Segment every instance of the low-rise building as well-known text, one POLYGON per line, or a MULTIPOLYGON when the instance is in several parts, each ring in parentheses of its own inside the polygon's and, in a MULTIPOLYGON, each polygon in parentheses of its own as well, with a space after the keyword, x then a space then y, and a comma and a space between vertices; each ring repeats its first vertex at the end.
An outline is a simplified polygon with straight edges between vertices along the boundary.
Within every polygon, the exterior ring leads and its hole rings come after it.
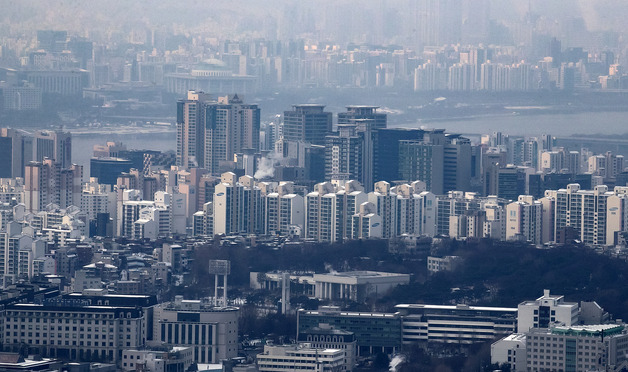
POLYGON ((320 324, 319 326, 304 330, 298 334, 297 341, 301 344, 305 344, 309 345, 313 348, 320 349, 338 349, 344 352, 346 371, 352 371, 355 363, 357 352, 357 344, 355 336, 352 332, 342 330, 331 327, 329 324, 320 324))
POLYGON ((527 334, 527 350, 526 355, 527 371, 617 371, 625 368, 628 354, 628 337, 624 325, 613 324, 605 325, 569 326, 560 326, 548 329, 532 329, 527 334))
POLYGON ((146 313, 142 308, 134 307, 92 306, 81 300, 65 299, 55 299, 39 304, 17 304, 6 307, 4 345, 5 350, 20 351, 26 344, 30 351, 46 357, 82 361, 100 360, 117 362, 121 360, 123 350, 140 348, 146 345, 146 313))
POLYGON ((223 359, 236 357, 238 349, 238 315, 239 309, 235 307, 216 307, 198 300, 183 300, 182 296, 177 296, 173 302, 158 305, 155 309, 154 332, 156 336, 153 343, 157 346, 176 347, 190 347, 193 351, 193 358, 196 363, 216 363, 223 359))
POLYGON ((124 371, 136 371, 140 370, 148 372, 157 372, 186 371, 194 362, 192 348, 186 347, 175 347, 167 351, 147 350, 125 350, 122 355, 121 368, 124 371))
POLYGON ((370 296, 374 296, 378 297, 384 295, 390 290, 398 285, 404 284, 408 284, 411 277, 407 274, 392 273, 369 271, 353 271, 349 272, 318 274, 314 274, 315 288, 315 296, 320 299, 339 300, 349 300, 358 302, 363 301, 370 296))
POLYGON ((367 355, 382 352, 387 354, 391 354, 400 351, 401 347, 401 318, 399 313, 387 313, 347 312, 341 311, 336 307, 322 307, 317 310, 298 310, 297 328, 298 332, 302 333, 311 328, 317 327, 321 324, 328 324, 334 328, 354 333, 357 343, 358 355, 367 355))
POLYGON ((526 334, 514 333, 494 342, 491 346, 491 364, 497 364, 500 366, 507 365, 512 372, 525 372, 527 367, 526 358, 526 334))
POLYGON ((304 370, 308 370, 316 372, 337 371, 346 371, 344 352, 338 349, 319 349, 311 347, 306 344, 301 345, 291 345, 273 346, 265 345, 263 354, 257 354, 257 363, 259 372, 276 372, 280 371, 285 372, 299 372, 304 370))
MULTIPOLYGON (((253 289, 275 290, 281 287, 281 283, 283 278, 283 272, 250 272, 250 287, 253 289)), ((290 287, 291 293, 307 295, 308 296, 314 296, 315 290, 315 282, 313 278, 314 273, 306 272, 301 273, 297 272, 289 273, 290 287)))
POLYGON ((0 352, 0 370, 8 372, 15 371, 45 371, 60 370, 63 363, 59 360, 47 358, 25 358, 18 353, 0 352))
POLYGON ((517 332, 524 333, 533 328, 548 328, 552 324, 561 324, 567 326, 576 325, 579 321, 579 307, 578 303, 572 303, 564 301, 564 296, 560 295, 551 295, 549 290, 544 290, 544 295, 533 301, 524 301, 518 305, 517 332))
POLYGON ((433 274, 442 271, 453 271, 462 261, 461 257, 457 256, 433 257, 429 255, 427 266, 429 274, 433 274))
POLYGON ((400 304, 395 306, 401 315, 403 344, 424 343, 469 344, 489 341, 514 332, 517 320, 517 308, 488 307, 461 305, 400 304))

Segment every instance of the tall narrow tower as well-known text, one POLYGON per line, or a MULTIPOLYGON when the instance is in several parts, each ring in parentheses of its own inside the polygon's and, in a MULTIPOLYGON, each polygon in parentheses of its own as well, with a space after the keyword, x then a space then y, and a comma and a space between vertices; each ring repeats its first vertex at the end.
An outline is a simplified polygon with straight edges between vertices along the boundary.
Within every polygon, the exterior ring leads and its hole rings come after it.
POLYGON ((199 167, 203 166, 202 162, 204 158, 204 130, 207 107, 211 102, 210 96, 201 92, 189 91, 186 99, 178 101, 177 106, 177 135, 176 164, 186 168, 199 167))

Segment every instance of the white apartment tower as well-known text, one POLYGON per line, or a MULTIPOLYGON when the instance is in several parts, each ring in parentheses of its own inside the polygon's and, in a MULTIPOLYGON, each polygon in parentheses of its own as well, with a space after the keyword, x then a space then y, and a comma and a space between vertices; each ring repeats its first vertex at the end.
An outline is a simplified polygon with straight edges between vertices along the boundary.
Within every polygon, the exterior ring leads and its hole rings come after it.
POLYGON ((506 206, 506 213, 507 217, 506 224, 506 239, 511 240, 522 239, 537 245, 542 244, 542 215, 542 203, 534 200, 532 196, 521 195, 516 202, 511 203, 506 206))
POLYGON ((315 185, 313 191, 306 195, 305 202, 306 213, 305 236, 306 238, 325 242, 329 242, 333 241, 332 227, 332 205, 335 198, 335 188, 329 181, 315 185))
POLYGON ((407 234, 412 235, 423 235, 432 236, 436 235, 436 218, 437 204, 436 197, 433 193, 426 191, 426 186, 424 182, 420 181, 416 181, 409 184, 404 184, 394 187, 392 192, 396 194, 397 209, 396 224, 395 230, 397 235, 407 234))
POLYGON ((359 212, 359 207, 362 203, 367 202, 368 196, 363 190, 362 186, 356 181, 348 181, 342 186, 335 187, 330 183, 325 182, 315 185, 314 191, 308 194, 305 201, 306 207, 306 238, 312 239, 323 242, 335 242, 350 238, 352 225, 352 219, 353 215, 359 212))
POLYGON ((382 221, 382 238, 388 239, 397 235, 397 224, 396 220, 397 214, 397 196, 391 191, 391 187, 389 183, 385 181, 381 181, 374 184, 374 191, 368 194, 368 201, 374 205, 376 209, 375 213, 381 217, 382 221))
POLYGON ((237 179, 235 174, 231 172, 226 172, 221 175, 221 183, 215 186, 215 190, 213 203, 214 213, 214 234, 223 234, 227 235, 231 234, 246 233, 254 234, 261 233, 263 229, 262 197, 260 188, 255 185, 254 179, 250 176, 243 176, 237 179))
POLYGON ((360 205, 359 212, 352 216, 351 239, 358 239, 382 238, 382 219, 376 212, 376 208, 374 204, 370 202, 365 202, 360 205))
POLYGON ((593 190, 580 190, 579 184, 569 184, 566 189, 557 190, 555 194, 555 237, 557 230, 571 227, 577 231, 583 243, 591 245, 606 245, 608 232, 607 220, 608 198, 616 194, 609 192, 607 186, 603 185, 596 186, 593 190))
POLYGON ((293 182, 281 182, 273 192, 267 194, 263 197, 264 213, 264 234, 271 234, 278 233, 282 235, 288 235, 292 229, 291 227, 296 227, 303 228, 305 221, 305 209, 304 198, 300 195, 294 193, 293 182))

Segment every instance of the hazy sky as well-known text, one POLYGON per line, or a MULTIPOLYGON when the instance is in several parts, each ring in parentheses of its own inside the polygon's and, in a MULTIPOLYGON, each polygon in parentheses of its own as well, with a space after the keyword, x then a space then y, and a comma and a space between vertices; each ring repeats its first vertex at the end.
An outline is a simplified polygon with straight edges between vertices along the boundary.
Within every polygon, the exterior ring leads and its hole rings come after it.
MULTIPOLYGON (((299 0, 239 0, 226 2, 221 0, 187 0, 181 3, 168 0, 109 0, 105 1, 63 0, 0 0, 0 31, 15 30, 29 30, 46 28, 65 29, 76 32, 87 28, 106 29, 130 28, 143 25, 171 27, 177 25, 194 29, 199 27, 208 31, 227 33, 247 28, 254 30, 263 27, 273 27, 272 20, 279 19, 288 12, 310 13, 316 20, 335 8, 347 12, 355 12, 359 16, 362 10, 389 10, 401 15, 406 14, 410 4, 428 0, 315 0, 307 2, 299 0)), ((590 31, 613 29, 622 32, 626 29, 625 20, 628 16, 628 0, 530 0, 530 6, 535 14, 558 20, 579 17, 584 19, 590 31)), ((519 20, 526 14, 529 4, 527 0, 490 0, 491 18, 507 23, 519 20)))

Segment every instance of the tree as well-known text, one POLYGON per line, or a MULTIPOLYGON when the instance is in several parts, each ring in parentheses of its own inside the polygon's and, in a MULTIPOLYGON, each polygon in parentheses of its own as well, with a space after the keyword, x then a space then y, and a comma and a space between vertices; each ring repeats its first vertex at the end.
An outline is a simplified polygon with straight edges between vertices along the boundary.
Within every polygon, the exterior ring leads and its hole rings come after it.
POLYGON ((375 371, 387 371, 389 368, 390 363, 390 359, 387 354, 383 353, 384 352, 380 352, 375 355, 375 357, 373 361, 373 367, 375 371))

